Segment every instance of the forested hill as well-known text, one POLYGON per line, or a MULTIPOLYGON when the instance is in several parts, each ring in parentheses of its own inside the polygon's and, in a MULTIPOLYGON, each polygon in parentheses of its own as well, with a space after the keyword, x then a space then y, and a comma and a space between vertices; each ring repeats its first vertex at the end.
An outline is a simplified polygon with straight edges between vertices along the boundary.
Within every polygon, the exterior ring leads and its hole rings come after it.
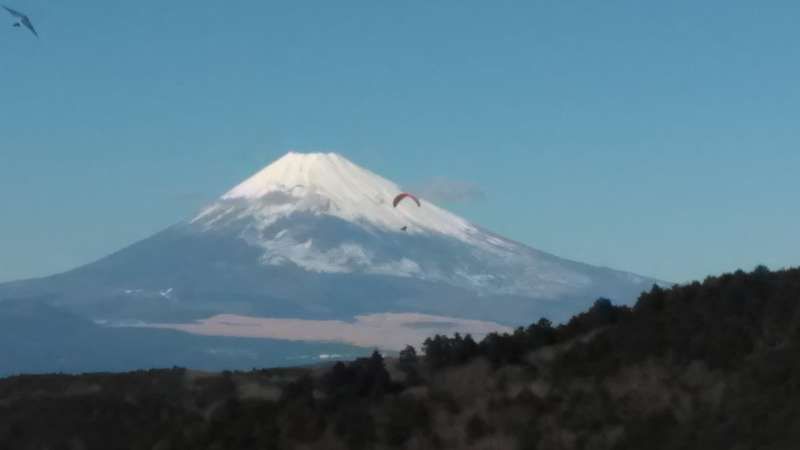
POLYGON ((385 360, 379 355, 329 367, 209 373, 180 369, 111 374, 17 376, 0 381, 0 447, 18 449, 278 449, 285 448, 332 449, 406 448, 457 449, 796 449, 800 443, 800 298, 800 269, 771 272, 760 266, 750 273, 738 272, 664 290, 657 287, 642 295, 634 307, 619 307, 604 299, 563 325, 554 326, 544 318, 509 335, 490 335, 478 343, 468 336, 432 337, 419 354, 409 347, 398 358, 385 360))

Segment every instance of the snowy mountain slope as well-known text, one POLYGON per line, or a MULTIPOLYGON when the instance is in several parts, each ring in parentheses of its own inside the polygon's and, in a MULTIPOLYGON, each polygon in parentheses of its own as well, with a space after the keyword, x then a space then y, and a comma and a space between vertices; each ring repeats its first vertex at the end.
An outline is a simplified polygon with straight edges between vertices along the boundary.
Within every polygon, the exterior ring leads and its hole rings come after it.
MULTIPOLYGON (((421 208, 409 201, 400 203, 397 208, 392 207, 392 199, 402 191, 399 186, 335 154, 309 154, 289 153, 231 190, 203 211, 190 222, 204 232, 219 232, 237 236, 250 244, 263 250, 262 263, 269 265, 293 264, 313 272, 382 274, 439 281, 489 294, 523 295, 551 299, 598 285, 588 266, 564 260, 494 235, 422 199, 421 208)), ((643 290, 653 281, 635 275, 609 272, 622 283, 640 284, 643 290)))

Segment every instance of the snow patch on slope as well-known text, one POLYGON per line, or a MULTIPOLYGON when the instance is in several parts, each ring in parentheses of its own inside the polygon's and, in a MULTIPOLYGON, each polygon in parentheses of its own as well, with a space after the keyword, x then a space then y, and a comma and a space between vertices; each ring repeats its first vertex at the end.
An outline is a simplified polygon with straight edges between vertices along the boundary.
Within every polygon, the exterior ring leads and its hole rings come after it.
POLYGON ((283 265, 290 262, 310 271, 325 273, 348 273, 356 271, 366 273, 402 276, 418 275, 421 271, 420 266, 415 262, 406 258, 390 261, 377 262, 371 252, 354 242, 345 242, 325 250, 318 249, 313 244, 313 239, 308 239, 302 242, 296 241, 283 230, 277 234, 275 239, 262 241, 257 243, 265 250, 262 260, 266 265, 283 265))

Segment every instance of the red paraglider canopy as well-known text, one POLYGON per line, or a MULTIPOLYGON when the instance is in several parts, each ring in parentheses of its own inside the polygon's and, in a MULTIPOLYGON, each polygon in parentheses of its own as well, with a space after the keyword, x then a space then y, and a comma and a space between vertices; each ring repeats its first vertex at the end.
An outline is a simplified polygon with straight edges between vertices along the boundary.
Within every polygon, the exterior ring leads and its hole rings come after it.
POLYGON ((422 205, 421 204, 418 198, 413 195, 409 193, 403 192, 395 197, 393 201, 393 206, 396 207, 403 199, 408 198, 412 199, 417 205, 418 207, 422 205))

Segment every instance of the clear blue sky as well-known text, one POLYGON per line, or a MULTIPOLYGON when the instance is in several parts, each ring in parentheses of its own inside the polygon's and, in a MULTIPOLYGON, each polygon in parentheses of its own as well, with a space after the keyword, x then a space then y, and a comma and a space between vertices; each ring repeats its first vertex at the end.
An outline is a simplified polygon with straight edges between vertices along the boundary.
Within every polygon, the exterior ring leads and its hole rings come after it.
POLYGON ((796 1, 537 1, 287 2, 178 0, 102 1, 8 0, 8 5, 29 13, 42 39, 11 27, 11 17, 0 18, 0 281, 47 274, 86 263, 175 223, 289 149, 335 151, 405 186, 439 177, 474 184, 486 193, 482 200, 452 205, 452 210, 498 233, 565 257, 678 281, 764 263, 774 268, 800 264, 800 82, 800 3, 796 1))

